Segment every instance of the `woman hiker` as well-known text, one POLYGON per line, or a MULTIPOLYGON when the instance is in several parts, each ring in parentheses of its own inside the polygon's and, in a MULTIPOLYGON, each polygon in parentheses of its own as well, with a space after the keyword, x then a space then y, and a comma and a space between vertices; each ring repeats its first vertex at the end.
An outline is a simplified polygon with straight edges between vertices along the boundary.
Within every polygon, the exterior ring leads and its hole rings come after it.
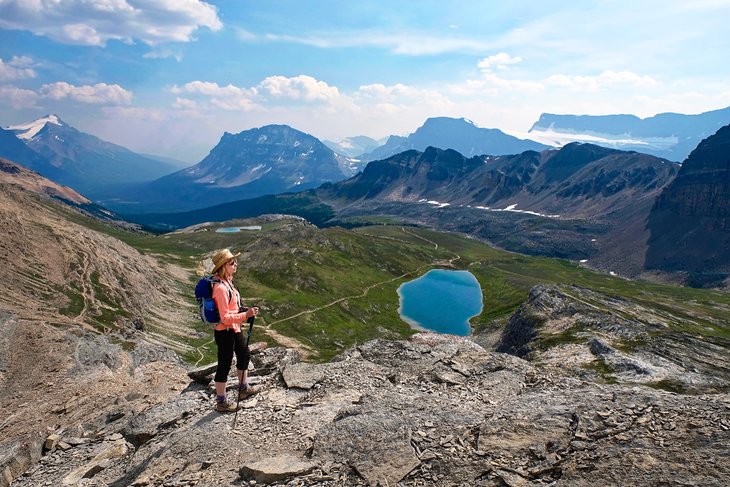
POLYGON ((234 352, 237 360, 236 367, 239 381, 238 400, 242 399, 258 392, 258 388, 248 384, 248 367, 250 360, 250 352, 240 326, 250 318, 258 315, 259 311, 258 307, 252 307, 243 312, 241 306, 239 293, 233 284, 233 275, 237 269, 237 258, 241 252, 234 254, 228 249, 224 249, 215 253, 212 258, 214 267, 211 273, 217 278, 213 285, 213 298, 220 316, 220 323, 215 326, 215 340, 217 347, 218 364, 215 376, 216 404, 216 412, 235 412, 237 408, 236 404, 226 399, 226 386, 234 352))

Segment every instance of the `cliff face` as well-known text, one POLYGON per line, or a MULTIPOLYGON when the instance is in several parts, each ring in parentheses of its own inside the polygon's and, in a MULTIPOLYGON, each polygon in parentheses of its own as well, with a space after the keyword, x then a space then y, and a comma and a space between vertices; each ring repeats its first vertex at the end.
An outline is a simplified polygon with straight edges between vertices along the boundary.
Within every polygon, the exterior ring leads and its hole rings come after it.
POLYGON ((670 212, 678 216, 682 216, 717 219, 720 228, 725 228, 730 216, 730 125, 719 130, 716 134, 700 143, 685 162, 674 180, 663 192, 657 200, 654 210, 670 212))
POLYGON ((648 220, 648 227, 651 233, 646 258, 646 268, 673 271, 684 271, 701 280, 703 276, 719 278, 730 273, 730 188, 730 126, 725 126, 712 136, 701 142, 684 163, 676 178, 664 190, 657 200, 648 220))

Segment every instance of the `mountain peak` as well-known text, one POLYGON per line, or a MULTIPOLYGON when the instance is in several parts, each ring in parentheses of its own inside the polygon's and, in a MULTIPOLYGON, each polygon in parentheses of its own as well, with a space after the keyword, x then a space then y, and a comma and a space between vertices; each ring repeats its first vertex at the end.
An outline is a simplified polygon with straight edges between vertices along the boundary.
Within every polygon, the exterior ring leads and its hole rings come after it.
POLYGON ((7 129, 13 131, 19 139, 30 140, 48 124, 52 124, 60 126, 69 126, 64 122, 56 114, 48 114, 29 123, 7 127, 7 129))
POLYGON ((426 120, 421 128, 432 126, 454 126, 454 127, 466 125, 477 126, 471 120, 464 118, 440 117, 431 117, 426 120))

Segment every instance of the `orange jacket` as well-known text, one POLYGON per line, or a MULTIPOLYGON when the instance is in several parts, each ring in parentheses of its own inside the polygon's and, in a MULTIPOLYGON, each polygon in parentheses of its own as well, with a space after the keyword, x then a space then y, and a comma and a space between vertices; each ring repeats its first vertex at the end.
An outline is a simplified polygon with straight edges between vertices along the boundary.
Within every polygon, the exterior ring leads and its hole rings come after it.
POLYGON ((213 282, 213 298, 220 316, 221 322, 215 326, 215 330, 221 331, 231 328, 237 333, 241 331, 241 323, 246 321, 246 313, 240 313, 240 294, 233 285, 231 281, 213 282))

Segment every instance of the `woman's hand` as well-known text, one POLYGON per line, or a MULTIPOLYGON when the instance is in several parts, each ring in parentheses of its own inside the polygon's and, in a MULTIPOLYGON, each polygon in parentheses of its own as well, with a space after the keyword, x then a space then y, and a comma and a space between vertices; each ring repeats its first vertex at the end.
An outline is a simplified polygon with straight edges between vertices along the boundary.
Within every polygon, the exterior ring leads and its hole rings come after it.
POLYGON ((246 319, 257 316, 259 313, 259 308, 257 307, 250 307, 252 308, 248 308, 245 312, 246 319))

